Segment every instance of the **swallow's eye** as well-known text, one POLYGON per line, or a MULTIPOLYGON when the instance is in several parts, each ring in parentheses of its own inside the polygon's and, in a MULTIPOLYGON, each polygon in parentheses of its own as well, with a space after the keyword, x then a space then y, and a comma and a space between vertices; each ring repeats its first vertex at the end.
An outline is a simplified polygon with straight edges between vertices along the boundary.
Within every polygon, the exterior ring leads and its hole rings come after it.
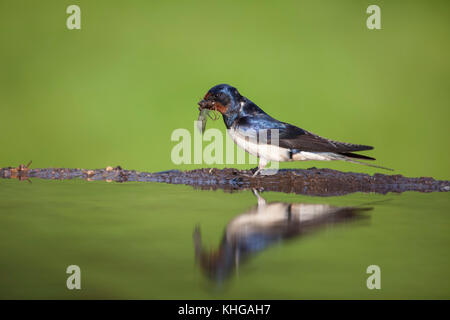
POLYGON ((223 92, 221 92, 217 94, 217 99, 222 100, 223 100, 227 97, 226 96, 223 92))

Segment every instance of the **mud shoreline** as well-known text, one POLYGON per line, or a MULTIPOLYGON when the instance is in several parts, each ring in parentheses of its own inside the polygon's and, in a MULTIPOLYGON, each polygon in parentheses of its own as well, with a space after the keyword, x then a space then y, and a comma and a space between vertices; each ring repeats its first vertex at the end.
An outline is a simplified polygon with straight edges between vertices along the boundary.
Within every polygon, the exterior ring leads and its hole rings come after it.
POLYGON ((173 170, 153 173, 147 172, 140 172, 133 170, 125 170, 120 167, 90 170, 86 169, 52 168, 34 169, 21 165, 17 167, 0 168, 0 178, 26 180, 34 178, 59 180, 72 179, 84 179, 90 181, 125 182, 153 182, 189 185, 199 189, 210 190, 222 189, 230 192, 255 188, 259 190, 320 196, 334 196, 357 192, 386 194, 390 192, 399 193, 407 191, 428 192, 445 192, 450 191, 450 181, 438 180, 428 177, 410 178, 399 175, 374 174, 373 176, 361 173, 344 172, 328 169, 281 169, 274 175, 260 175, 253 178, 251 170, 239 170, 230 168, 222 169, 208 168, 185 171, 173 170))

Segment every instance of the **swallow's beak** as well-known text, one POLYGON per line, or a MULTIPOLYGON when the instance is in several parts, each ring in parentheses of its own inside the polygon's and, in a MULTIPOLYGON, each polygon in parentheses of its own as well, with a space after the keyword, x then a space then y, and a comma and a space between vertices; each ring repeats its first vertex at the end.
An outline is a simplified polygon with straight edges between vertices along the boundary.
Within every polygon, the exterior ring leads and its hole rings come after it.
POLYGON ((204 99, 199 102, 198 101, 199 109, 200 110, 207 109, 211 109, 211 107, 212 107, 210 102, 204 99))

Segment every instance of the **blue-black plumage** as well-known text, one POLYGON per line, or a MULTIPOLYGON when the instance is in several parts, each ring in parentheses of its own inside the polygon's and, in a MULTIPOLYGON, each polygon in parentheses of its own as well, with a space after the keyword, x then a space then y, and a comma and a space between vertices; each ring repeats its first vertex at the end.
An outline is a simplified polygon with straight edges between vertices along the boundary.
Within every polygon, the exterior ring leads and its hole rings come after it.
POLYGON ((259 165, 255 175, 266 166, 269 161, 292 161, 319 160, 323 161, 342 160, 390 170, 390 169, 354 160, 356 159, 375 160, 374 158, 353 153, 357 151, 372 150, 373 146, 340 142, 324 138, 288 123, 279 121, 270 116, 249 99, 241 95, 237 89, 227 84, 221 84, 213 87, 208 91, 203 100, 199 102, 200 110, 208 109, 217 111, 221 113, 229 134, 236 144, 255 156, 259 157, 259 165))

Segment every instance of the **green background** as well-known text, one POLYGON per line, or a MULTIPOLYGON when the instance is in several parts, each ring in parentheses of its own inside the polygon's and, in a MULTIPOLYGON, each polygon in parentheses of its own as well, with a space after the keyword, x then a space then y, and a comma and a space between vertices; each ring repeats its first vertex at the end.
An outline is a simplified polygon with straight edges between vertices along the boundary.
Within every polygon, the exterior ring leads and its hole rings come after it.
POLYGON ((251 256, 221 285, 208 280, 202 273, 195 258, 193 237, 194 227, 200 226, 205 248, 212 253, 217 250, 230 222, 256 205, 256 199, 250 191, 231 194, 220 191, 198 191, 188 186, 145 183, 113 183, 80 181, 52 181, 35 179, 32 183, 0 179, 0 299, 83 299, 351 299, 450 299, 449 282, 449 198, 447 193, 420 194, 413 192, 386 195, 358 194, 326 198, 268 192, 260 194, 269 202, 328 204, 335 206, 360 206, 374 209, 364 213, 367 219, 335 225, 328 223, 313 231, 277 242, 251 256), (369 290, 366 286, 367 275, 366 270, 369 265, 378 265, 381 269, 381 290, 369 290), (73 264, 81 267, 81 290, 68 290, 66 268, 73 264))
MULTIPOLYGON (((196 168, 202 165, 175 166, 169 155, 175 143, 169 139, 175 128, 188 128, 191 132, 198 113, 196 104, 211 86, 228 82, 273 116, 332 139, 375 146, 375 150, 367 154, 378 158, 378 164, 396 169, 396 173, 412 176, 431 176, 442 179, 450 178, 448 162, 449 76, 450 3, 446 1, 239 1, 14 1, 2 0, 0 6, 0 167, 13 166, 33 160, 33 167, 72 167, 93 168, 120 165, 124 168, 149 171, 196 168), (82 30, 66 29, 66 9, 71 3, 81 6, 82 30), (368 4, 378 4, 381 8, 382 30, 369 30, 366 26, 368 4)), ((281 167, 329 167, 347 171, 374 172, 378 170, 345 163, 282 163, 281 167)), ((223 121, 219 120, 206 126, 224 129, 223 121)), ((254 165, 234 166, 247 168, 254 165)))
MULTIPOLYGON (((377 164, 397 169, 394 173, 449 179, 449 77, 450 1, 442 1, 170 1, 42 1, 0 0, 0 167, 13 166, 33 160, 33 167, 61 167, 96 168, 119 165, 127 169, 151 171, 197 168, 205 165, 175 165, 171 160, 171 134, 177 127, 192 130, 198 115, 197 103, 211 86, 228 82, 273 116, 334 140, 374 145, 376 150, 366 153, 377 158, 377 164), (73 3, 81 6, 82 30, 66 29, 66 8, 73 3), (380 5, 382 30, 367 30, 367 5, 380 5)), ((269 202, 304 203, 327 203, 338 206, 373 206, 366 221, 325 227, 318 232, 276 244, 252 257, 220 288, 205 279, 195 261, 192 233, 200 225, 206 248, 217 248, 229 222, 257 203, 251 192, 232 193, 199 191, 187 186, 146 183, 114 183, 79 181, 23 181, 0 179, 0 298, 179 298, 291 299, 308 298, 449 298, 449 198, 447 193, 422 194, 409 192, 401 195, 354 194, 341 197, 324 198, 275 193, 262 194, 269 202), (73 263, 82 269, 82 291, 71 291, 66 289, 66 268, 73 263), (381 265, 383 290, 367 290, 365 269, 372 264, 381 265)), ((381 170, 345 163, 281 163, 282 168, 328 167, 346 171, 377 172, 381 170)), ((221 120, 206 125, 225 131, 221 120)), ((233 165, 244 169, 255 165, 233 165)))

